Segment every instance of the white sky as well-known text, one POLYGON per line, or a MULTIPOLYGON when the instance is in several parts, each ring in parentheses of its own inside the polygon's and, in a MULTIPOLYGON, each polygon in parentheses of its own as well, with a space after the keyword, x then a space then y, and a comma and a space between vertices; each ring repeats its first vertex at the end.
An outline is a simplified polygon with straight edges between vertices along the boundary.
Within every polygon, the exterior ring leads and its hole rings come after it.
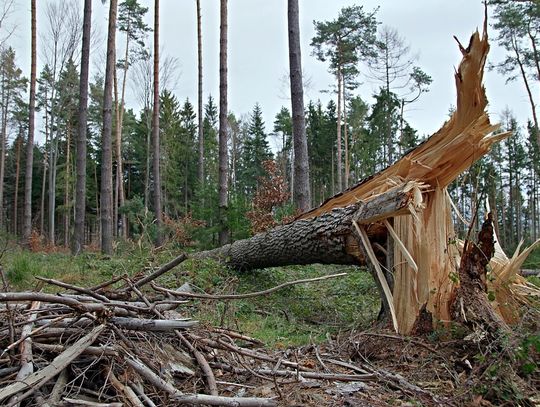
MULTIPOLYGON (((300 0, 300 22, 303 69, 312 84, 312 89, 306 89, 306 100, 320 98, 325 105, 331 95, 319 92, 334 83, 334 78, 327 71, 327 64, 316 60, 311 54, 310 41, 314 34, 313 20, 324 21, 336 18, 342 6, 362 4, 367 11, 380 7, 377 18, 382 24, 395 28, 419 57, 417 64, 434 79, 429 93, 424 94, 419 101, 409 107, 405 117, 421 135, 428 135, 436 131, 447 118, 449 106, 455 104, 454 69, 462 57, 452 36, 456 35, 465 46, 471 34, 477 27, 481 28, 483 19, 483 6, 480 0, 387 0, 355 2, 348 0, 300 0)), ((287 4, 286 0, 229 0, 229 109, 239 117, 251 111, 255 103, 259 102, 263 110, 267 133, 272 131, 274 117, 283 104, 288 107, 290 103, 286 98, 287 91, 282 82, 282 77, 288 73, 287 4)), ((196 105, 197 85, 197 44, 195 0, 161 0, 161 40, 163 53, 179 59, 181 74, 175 93, 182 102, 187 97, 196 105)), ((205 99, 211 93, 217 101, 219 80, 219 0, 202 0, 204 87, 205 99)), ((485 72, 485 82, 492 121, 497 121, 497 115, 508 105, 523 125, 531 113, 521 81, 505 84, 505 79, 495 72, 485 72)), ((30 0, 17 0, 17 8, 12 18, 19 26, 11 42, 17 50, 19 64, 27 76, 29 72, 30 24, 30 0)), ((94 20, 105 41, 108 5, 95 0, 93 4, 94 20)), ((378 87, 363 76, 363 84, 355 93, 369 102, 378 87)), ((47 0, 38 0, 38 43, 40 29, 44 29, 44 12, 47 0)), ((488 61, 496 62, 502 59, 503 53, 493 41, 488 61)), ((141 0, 150 9, 146 21, 151 27, 153 20, 153 1, 141 0)), ((102 60, 104 46, 94 54, 93 65, 102 60)), ((127 105, 137 109, 133 98, 128 94, 127 105)), ((83 0, 64 0, 79 2, 82 10, 83 0)), ((490 29, 490 36, 494 39, 496 33, 490 29)), ((118 36, 120 47, 122 43, 122 36, 118 36)))

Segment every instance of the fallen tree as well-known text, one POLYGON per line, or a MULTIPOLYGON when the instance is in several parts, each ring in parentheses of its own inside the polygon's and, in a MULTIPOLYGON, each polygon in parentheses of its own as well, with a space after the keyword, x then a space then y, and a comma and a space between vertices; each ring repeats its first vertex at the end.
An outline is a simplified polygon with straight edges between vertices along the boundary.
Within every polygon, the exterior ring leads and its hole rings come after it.
MULTIPOLYGON (((453 304, 459 284, 462 243, 456 239, 452 219, 452 205, 446 187, 470 166, 488 152, 493 144, 508 137, 509 133, 493 133, 500 127, 491 123, 486 112, 487 100, 482 83, 484 67, 489 49, 486 22, 481 36, 477 30, 472 36, 466 49, 458 42, 463 57, 455 74, 457 97, 456 109, 449 120, 432 136, 392 165, 341 193, 330 198, 318 207, 301 215, 293 222, 213 250, 197 254, 196 258, 215 258, 236 269, 249 269, 298 264, 323 263, 368 265, 378 280, 383 298, 387 302, 396 331, 407 334, 414 330, 420 320, 434 323, 451 321, 453 304), (380 276, 384 273, 382 265, 388 269, 393 281, 393 287, 380 276)), ((530 249, 509 259, 499 247, 490 263, 492 278, 487 289, 494 292, 496 301, 480 301, 484 306, 493 308, 507 322, 515 321, 518 304, 526 299, 524 294, 539 294, 519 274, 519 270, 530 249)), ((475 313, 480 317, 488 313, 475 313)))

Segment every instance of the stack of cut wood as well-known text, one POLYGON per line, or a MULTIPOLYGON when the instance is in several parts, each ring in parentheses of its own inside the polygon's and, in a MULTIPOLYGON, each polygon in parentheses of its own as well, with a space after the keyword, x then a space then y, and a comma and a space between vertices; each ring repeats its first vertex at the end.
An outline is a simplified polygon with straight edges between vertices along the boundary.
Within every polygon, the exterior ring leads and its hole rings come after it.
MULTIPOLYGON (((64 405, 111 406, 158 406, 175 404, 237 406, 277 406, 281 385, 310 381, 325 383, 339 382, 388 381, 389 377, 368 367, 362 368, 330 359, 325 364, 315 346, 308 354, 280 352, 273 354, 262 349, 260 341, 235 331, 200 325, 195 321, 184 317, 180 312, 187 302, 185 298, 216 299, 220 296, 192 292, 188 284, 174 291, 152 284, 153 289, 141 287, 183 260, 186 256, 181 256, 148 277, 135 281, 124 276, 91 288, 84 288, 49 279, 37 278, 61 291, 54 294, 37 291, 0 293, 0 404, 8 406, 60 406, 64 405), (272 391, 260 392, 261 383, 271 383, 272 391), (115 289, 109 287, 123 280, 125 285, 115 289)), ((224 295, 225 300, 264 294, 294 283, 304 283, 340 276, 344 273, 288 283, 263 292, 240 295, 224 295)), ((394 386, 402 387, 405 379, 401 378, 395 382, 394 386)), ((429 394, 418 389, 423 396, 429 394)))

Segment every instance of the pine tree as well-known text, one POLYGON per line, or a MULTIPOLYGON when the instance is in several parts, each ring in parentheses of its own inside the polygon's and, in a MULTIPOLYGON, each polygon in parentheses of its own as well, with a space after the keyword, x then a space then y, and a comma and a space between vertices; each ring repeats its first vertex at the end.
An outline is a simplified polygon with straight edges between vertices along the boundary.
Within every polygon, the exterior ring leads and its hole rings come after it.
POLYGON ((247 137, 242 146, 240 170, 239 173, 239 182, 243 191, 241 192, 250 198, 255 192, 258 180, 258 178, 264 176, 265 172, 263 162, 273 157, 269 147, 262 117, 262 111, 259 104, 256 104, 250 117, 248 129, 247 137))

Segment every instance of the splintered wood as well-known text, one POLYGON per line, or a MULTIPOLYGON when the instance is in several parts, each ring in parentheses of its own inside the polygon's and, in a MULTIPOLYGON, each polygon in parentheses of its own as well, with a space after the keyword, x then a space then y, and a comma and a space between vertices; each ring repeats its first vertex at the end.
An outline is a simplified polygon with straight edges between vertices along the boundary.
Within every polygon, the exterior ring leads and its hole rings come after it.
MULTIPOLYGON (((424 203, 421 208, 412 206, 391 212, 380 213, 378 218, 365 219, 363 223, 380 231, 382 225, 386 230, 387 242, 384 254, 390 267, 394 282, 391 312, 396 314, 399 333, 410 334, 422 312, 431 317, 433 323, 447 323, 452 319, 451 308, 459 278, 458 274, 461 255, 460 243, 455 234, 452 218, 452 206, 446 187, 463 172, 489 151, 493 144, 508 137, 510 133, 494 133, 500 126, 491 124, 486 112, 487 100, 482 83, 485 63, 489 48, 486 23, 481 36, 478 31, 473 34, 467 47, 458 44, 463 57, 455 75, 457 98, 456 109, 440 130, 392 165, 343 192, 327 200, 320 206, 299 216, 299 220, 315 219, 340 208, 345 208, 358 202, 368 203, 377 199, 398 185, 402 188, 414 182, 424 186, 419 201, 424 203)), ((526 300, 527 295, 538 295, 540 291, 529 285, 518 275, 520 266, 532 247, 509 259, 499 248, 491 263, 493 281, 488 283, 488 289, 493 291, 497 300, 493 305, 506 322, 516 322, 518 306, 526 300)), ((382 256, 381 252, 378 260, 372 256, 368 259, 377 268, 382 256)))

